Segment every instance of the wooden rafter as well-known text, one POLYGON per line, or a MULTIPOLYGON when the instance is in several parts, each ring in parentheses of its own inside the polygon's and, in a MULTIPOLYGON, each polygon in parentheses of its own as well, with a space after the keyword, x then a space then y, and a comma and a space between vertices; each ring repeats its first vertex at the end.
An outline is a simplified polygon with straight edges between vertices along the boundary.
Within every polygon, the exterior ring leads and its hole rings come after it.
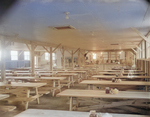
POLYGON ((49 54, 50 52, 45 46, 42 46, 49 54))
POLYGON ((41 56, 46 52, 42 52, 41 54, 40 52, 40 56, 41 56))
POLYGON ((81 48, 79 48, 74 52, 72 53, 74 54, 81 48))
POLYGON ((146 41, 146 42, 150 43, 150 42, 146 36, 145 36, 135 28, 132 28, 132 30, 133 30, 140 36, 142 36, 140 37, 146 41))
POLYGON ((54 51, 62 45, 60 44, 51 52, 56 52, 54 51))
POLYGON ((31 51, 31 49, 27 43, 26 45, 29 51, 31 51))
POLYGON ((134 48, 131 48, 136 54, 137 52, 134 48))
POLYGON ((67 52, 71 54, 72 54, 70 51, 66 49, 67 52))

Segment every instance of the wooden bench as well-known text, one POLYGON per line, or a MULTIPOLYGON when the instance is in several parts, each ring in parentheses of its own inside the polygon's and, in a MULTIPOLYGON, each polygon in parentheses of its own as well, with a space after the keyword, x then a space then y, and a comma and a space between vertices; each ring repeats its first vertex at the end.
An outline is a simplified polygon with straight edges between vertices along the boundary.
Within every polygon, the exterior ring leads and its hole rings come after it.
POLYGON ((7 112, 12 111, 17 108, 15 107, 17 106, 10 106, 0 105, 0 112, 3 113, 7 112))

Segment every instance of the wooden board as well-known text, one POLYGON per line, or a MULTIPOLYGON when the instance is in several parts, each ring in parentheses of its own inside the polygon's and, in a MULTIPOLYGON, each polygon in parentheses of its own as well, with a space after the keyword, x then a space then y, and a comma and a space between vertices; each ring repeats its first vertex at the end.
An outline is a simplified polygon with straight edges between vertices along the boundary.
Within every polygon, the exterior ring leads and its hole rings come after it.
POLYGON ((0 94, 0 100, 2 100, 9 97, 9 95, 5 94, 0 94))
POLYGON ((142 79, 146 78, 150 79, 150 76, 125 76, 117 77, 114 75, 109 76, 105 75, 93 75, 92 78, 101 78, 110 79, 115 78, 119 78, 123 79, 121 78, 130 79, 135 79, 133 78, 142 79))
POLYGON ((57 73, 57 75, 68 76, 75 76, 79 74, 74 73, 57 73))
POLYGON ((62 93, 57 94, 57 96, 72 97, 83 97, 98 98, 106 98, 121 99, 150 99, 150 92, 140 92, 124 91, 119 91, 119 93, 117 94, 106 94, 105 91, 101 90, 86 90, 72 89, 68 89, 61 92, 62 93))
MULTIPOLYGON (((68 111, 52 110, 36 109, 29 109, 25 111, 20 113, 21 114, 19 114, 13 117, 89 117, 89 112, 82 112, 72 111, 68 111)), ((121 114, 109 113, 114 117, 148 117, 150 116, 142 115, 126 114, 121 114)), ((102 113, 103 116, 105 113, 102 113)))
POLYGON ((122 81, 119 83, 114 82, 110 81, 94 80, 85 80, 79 83, 82 84, 87 84, 100 85, 136 85, 134 86, 139 85, 146 86, 150 86, 150 82, 136 81, 122 81))
MULTIPOLYGON (((101 72, 120 72, 122 70, 104 70, 102 71, 98 71, 101 72)), ((130 72, 128 71, 139 72, 144 72, 141 70, 124 70, 124 72, 130 72)))
MULTIPOLYGON (((113 75, 120 74, 120 72, 99 72, 99 74, 104 74, 113 75)), ((144 75, 145 73, 140 72, 138 73, 131 73, 134 75, 144 75)), ((128 75, 128 73, 123 73, 123 75, 128 75)))
POLYGON ((11 84, 6 84, 1 82, 0 85, 1 88, 2 86, 5 87, 3 86, 10 87, 27 87, 32 88, 33 86, 33 88, 37 87, 41 87, 47 84, 45 83, 21 83, 11 82, 11 84))
POLYGON ((42 77, 38 79, 52 80, 63 80, 67 78, 65 77, 42 77))

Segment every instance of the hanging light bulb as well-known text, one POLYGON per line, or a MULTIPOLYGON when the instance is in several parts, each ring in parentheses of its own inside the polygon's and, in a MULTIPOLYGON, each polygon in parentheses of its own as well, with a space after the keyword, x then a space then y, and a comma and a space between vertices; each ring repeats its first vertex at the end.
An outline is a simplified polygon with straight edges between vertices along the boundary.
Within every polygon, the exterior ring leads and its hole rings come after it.
POLYGON ((65 12, 66 16, 66 19, 69 19, 69 15, 68 17, 69 13, 70 12, 65 12))

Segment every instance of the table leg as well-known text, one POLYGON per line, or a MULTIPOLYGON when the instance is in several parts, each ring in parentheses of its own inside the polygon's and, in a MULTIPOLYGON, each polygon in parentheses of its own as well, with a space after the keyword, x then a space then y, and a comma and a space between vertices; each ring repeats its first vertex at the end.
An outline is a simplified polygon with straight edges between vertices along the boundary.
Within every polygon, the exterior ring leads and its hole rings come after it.
POLYGON ((72 111, 73 102, 73 98, 71 97, 69 97, 70 100, 69 111, 72 111))
POLYGON ((76 107, 78 107, 79 106, 78 97, 76 99, 76 107))
POLYGON ((60 93, 61 91, 61 87, 60 80, 58 80, 58 85, 60 93))
MULTIPOLYGON (((54 84, 56 84, 54 79, 53 82, 53 88, 56 88, 55 87, 56 85, 54 84)), ((53 95, 52 93, 53 97, 55 94, 55 89, 54 89, 53 90, 53 95)))
MULTIPOLYGON (((29 98, 30 94, 30 89, 27 89, 27 98, 29 98)), ((26 102, 25 109, 25 110, 29 108, 28 107, 29 102, 26 102)))
POLYGON ((74 83, 73 76, 71 76, 71 80, 73 87, 74 85, 74 83))
MULTIPOLYGON (((35 89, 36 93, 37 96, 39 95, 37 86, 35 89)), ((38 105, 40 102, 39 101, 39 97, 37 97, 37 100, 38 105)))

